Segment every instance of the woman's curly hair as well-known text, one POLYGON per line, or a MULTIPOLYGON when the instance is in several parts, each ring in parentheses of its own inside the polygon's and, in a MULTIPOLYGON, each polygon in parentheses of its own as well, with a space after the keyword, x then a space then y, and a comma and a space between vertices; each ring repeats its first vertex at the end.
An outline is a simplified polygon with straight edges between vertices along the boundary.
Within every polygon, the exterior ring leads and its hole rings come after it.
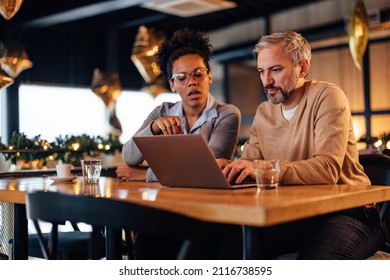
POLYGON ((169 80, 172 75, 172 65, 174 61, 183 56, 189 54, 197 54, 202 57, 205 64, 208 69, 210 69, 209 65, 209 61, 211 57, 212 50, 212 46, 209 42, 209 38, 205 38, 203 32, 198 31, 194 31, 188 28, 183 28, 175 31, 171 38, 163 42, 160 46, 158 51, 156 55, 158 65, 165 80, 169 80))

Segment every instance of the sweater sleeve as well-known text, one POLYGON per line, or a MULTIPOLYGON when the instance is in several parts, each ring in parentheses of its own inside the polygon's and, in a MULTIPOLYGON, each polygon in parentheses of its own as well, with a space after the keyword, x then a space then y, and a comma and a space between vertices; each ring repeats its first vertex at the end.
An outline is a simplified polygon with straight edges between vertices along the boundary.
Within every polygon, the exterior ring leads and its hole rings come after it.
MULTIPOLYGON (((122 155, 125 162, 129 165, 137 165, 141 163, 144 159, 142 155, 134 141, 132 137, 123 145, 122 150, 122 155)), ((158 108, 155 108, 149 115, 143 123, 142 125, 134 135, 134 136, 145 135, 152 135, 151 126, 152 122, 160 116, 158 108)))
POLYGON ((216 158, 222 158, 231 159, 234 153, 237 142, 239 129, 240 129, 241 115, 239 109, 233 105, 229 104, 224 104, 226 105, 221 106, 219 112, 219 116, 215 120, 214 126, 211 132, 210 138, 208 143, 213 153, 216 158))
MULTIPOLYGON (((122 149, 122 155, 124 160, 126 164, 131 165, 136 165, 141 164, 144 160, 144 158, 134 141, 131 137, 124 145, 122 149)), ((173 106, 173 103, 168 103, 168 102, 161 105, 155 108, 149 115, 138 130, 134 135, 135 136, 140 135, 138 136, 145 135, 153 135, 151 128, 151 125, 153 121, 162 116, 165 111, 171 106, 173 106)), ((146 181, 158 181, 150 167, 147 171, 147 176, 146 181)))

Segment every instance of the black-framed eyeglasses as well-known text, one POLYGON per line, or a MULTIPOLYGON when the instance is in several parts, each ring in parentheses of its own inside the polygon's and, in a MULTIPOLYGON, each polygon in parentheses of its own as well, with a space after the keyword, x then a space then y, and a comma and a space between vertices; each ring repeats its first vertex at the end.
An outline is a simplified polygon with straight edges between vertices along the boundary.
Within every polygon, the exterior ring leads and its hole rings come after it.
POLYGON ((175 81, 180 84, 187 84, 188 81, 190 76, 195 80, 197 81, 201 81, 205 79, 207 77, 208 73, 208 69, 206 68, 198 67, 200 68, 197 68, 192 72, 191 73, 185 72, 174 73, 171 78, 172 81, 175 81))

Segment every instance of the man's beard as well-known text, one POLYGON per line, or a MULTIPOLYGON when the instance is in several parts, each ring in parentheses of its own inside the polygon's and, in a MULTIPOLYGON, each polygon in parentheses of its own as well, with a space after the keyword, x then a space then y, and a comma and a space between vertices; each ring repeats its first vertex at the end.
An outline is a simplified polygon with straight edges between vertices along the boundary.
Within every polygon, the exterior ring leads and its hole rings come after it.
POLYGON ((295 77, 291 77, 288 88, 284 90, 280 87, 275 87, 272 85, 270 85, 264 88, 265 91, 267 95, 268 100, 274 105, 283 103, 288 100, 288 99, 296 89, 299 77, 297 76, 295 77), (270 89, 278 90, 279 91, 274 94, 270 95, 267 90, 270 89))
POLYGON ((267 94, 267 97, 270 102, 275 105, 278 104, 283 103, 288 99, 291 94, 291 91, 287 92, 278 87, 267 87, 265 90, 267 94), (267 93, 267 89, 275 89, 280 90, 275 94, 273 94, 271 95, 267 93))

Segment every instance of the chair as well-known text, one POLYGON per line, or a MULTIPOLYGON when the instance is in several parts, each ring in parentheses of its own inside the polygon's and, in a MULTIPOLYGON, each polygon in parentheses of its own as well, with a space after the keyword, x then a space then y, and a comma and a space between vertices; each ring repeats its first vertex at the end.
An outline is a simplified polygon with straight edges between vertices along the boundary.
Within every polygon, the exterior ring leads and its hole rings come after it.
MULTIPOLYGON (((390 186, 390 156, 383 154, 370 154, 366 155, 360 155, 359 158, 360 163, 364 166, 364 171, 371 181, 372 185, 386 185, 390 186)), ((386 252, 390 253, 390 209, 389 202, 386 202, 379 204, 380 218, 382 222, 384 232, 386 241, 382 250, 386 252)))
MULTIPOLYGON (((76 223, 71 223, 71 231, 64 232, 58 231, 57 244, 57 250, 56 254, 55 259, 70 260, 82 260, 92 258, 89 254, 89 246, 91 235, 95 232, 100 232, 100 238, 99 242, 101 247, 101 249, 95 257, 98 258, 103 258, 105 255, 105 238, 102 229, 93 229, 92 232, 88 231, 81 231, 76 223)), ((41 248, 40 241, 40 237, 47 242, 50 238, 50 233, 43 233, 39 225, 39 232, 32 234, 28 234, 28 256, 38 258, 46 258, 41 248)), ((13 239, 10 239, 8 243, 13 244, 13 239)), ((64 225, 66 221, 61 224, 64 225)))
MULTIPOLYGON (((77 224, 72 224, 73 231, 65 232, 58 232, 57 246, 57 250, 56 254, 55 259, 72 260, 80 260, 92 258, 89 253, 89 245, 91 236, 95 231, 97 235, 102 229, 93 229, 92 232, 84 232, 80 230, 77 224)), ((40 240, 39 234, 41 234, 43 239, 47 242, 50 238, 50 234, 48 233, 37 232, 36 234, 29 234, 28 241, 29 242, 28 255, 31 257, 42 258, 46 258, 41 249, 40 240)), ((102 249, 99 252, 94 258, 103 258, 105 255, 105 238, 103 232, 99 233, 100 240, 99 242, 102 249)))
MULTIPOLYGON (((27 194, 26 203, 27 217, 33 221, 38 233, 39 243, 46 259, 55 259, 58 245, 58 234, 57 225, 62 224, 66 221, 77 223, 82 222, 92 225, 94 227, 106 227, 107 239, 109 243, 111 239, 110 233, 124 230, 129 231, 143 232, 168 237, 176 237, 183 241, 180 252, 177 257, 179 259, 185 259, 194 241, 201 242, 206 239, 213 233, 215 224, 203 222, 170 212, 133 204, 126 202, 112 200, 104 198, 98 198, 90 196, 72 195, 50 192, 37 191, 27 194), (49 240, 46 241, 41 234, 39 234, 40 229, 38 221, 45 221, 53 224, 49 240)), ((90 240, 90 255, 93 256, 99 248, 98 241, 95 234, 90 240)), ((106 247, 107 259, 111 259, 110 250, 122 250, 122 248, 116 248, 106 247)))
MULTIPOLYGON (((72 231, 64 232, 58 232, 58 242, 57 259, 72 260, 88 259, 89 243, 91 233, 80 231, 79 226, 75 223, 71 223, 71 227, 72 231)), ((45 258, 40 247, 38 234, 33 234, 29 234, 28 239, 28 256, 38 258, 45 258)), ((0 178, 13 177, 25 177, 37 175, 37 174, 50 175, 56 171, 34 171, 32 172, 25 171, 17 172, 4 172, 0 174, 0 178)), ((105 168, 104 171, 106 173, 115 171, 115 169, 109 168, 105 168)), ((49 237, 49 233, 42 233, 42 235, 47 241, 49 237)), ((104 236, 101 236, 101 243, 103 247, 105 244, 104 236)), ((100 257, 104 257, 104 249, 102 246, 102 250, 99 255, 100 257)), ((9 239, 9 244, 13 245, 13 239, 9 239)))

